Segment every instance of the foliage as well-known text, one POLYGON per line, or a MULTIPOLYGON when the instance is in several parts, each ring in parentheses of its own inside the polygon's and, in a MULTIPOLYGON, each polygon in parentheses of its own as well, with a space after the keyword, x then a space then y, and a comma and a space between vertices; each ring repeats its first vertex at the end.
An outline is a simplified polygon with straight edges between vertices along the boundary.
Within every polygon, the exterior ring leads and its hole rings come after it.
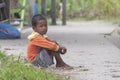
POLYGON ((40 70, 42 69, 38 69, 34 68, 32 64, 31 63, 27 63, 26 61, 26 63, 20 60, 20 59, 13 56, 6 56, 4 52, 0 51, 0 80, 62 80, 60 79, 62 78, 58 77, 52 73, 48 72, 44 69, 40 70))
MULTIPOLYGON (((88 18, 88 20, 93 19, 106 19, 110 20, 111 19, 115 20, 119 20, 120 16, 119 17, 120 11, 120 0, 65 0, 68 2, 66 2, 67 4, 66 5, 67 19, 80 18, 88 18)), ((51 3, 52 0, 46 0, 47 2, 47 15, 49 16, 51 15, 50 10, 51 12, 51 5, 52 1, 51 3)), ((57 16, 59 16, 59 6, 60 0, 56 0, 56 6, 57 16)), ((41 0, 38 0, 39 8, 39 14, 41 11, 41 0)), ((27 2, 26 9, 26 16, 28 16, 28 11, 29 9, 28 4, 27 2)), ((23 0, 19 0, 20 2, 23 0)))
POLYGON ((79 17, 77 16, 81 17, 85 17, 89 18, 93 17, 99 19, 108 19, 112 18, 113 19, 120 18, 119 16, 120 12, 120 0, 67 0, 67 5, 71 6, 71 8, 69 7, 67 7, 67 12, 70 18, 71 17, 79 17))

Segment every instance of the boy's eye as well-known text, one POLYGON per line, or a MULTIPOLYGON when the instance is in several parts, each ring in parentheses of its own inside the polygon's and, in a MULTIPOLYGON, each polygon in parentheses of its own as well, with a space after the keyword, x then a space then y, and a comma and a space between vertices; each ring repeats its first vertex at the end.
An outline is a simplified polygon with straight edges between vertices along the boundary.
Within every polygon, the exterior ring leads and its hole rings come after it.
POLYGON ((39 25, 39 27, 48 26, 46 24, 44 25, 39 25))

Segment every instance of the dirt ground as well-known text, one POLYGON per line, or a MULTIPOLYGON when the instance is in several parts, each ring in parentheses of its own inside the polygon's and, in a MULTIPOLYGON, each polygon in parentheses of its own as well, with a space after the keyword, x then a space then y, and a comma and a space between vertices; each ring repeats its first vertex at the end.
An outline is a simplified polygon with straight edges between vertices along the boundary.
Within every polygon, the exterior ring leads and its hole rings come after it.
MULTIPOLYGON (((119 58, 120 54, 119 45, 116 44, 120 41, 119 38, 119 34, 118 36, 115 32, 117 25, 112 24, 107 22, 99 21, 89 21, 87 22, 68 22, 66 26, 59 25, 55 26, 53 26, 49 25, 49 27, 48 36, 49 36, 68 48, 68 50, 67 54, 63 55, 62 56, 65 62, 74 67, 74 69, 70 70, 56 69, 53 64, 53 67, 49 69, 58 74, 67 75, 66 77, 71 79, 72 80, 120 80, 120 62, 119 58), (112 32, 112 36, 111 34, 112 32)), ((21 31, 21 35, 22 35, 21 39, 14 39, 8 40, 10 39, 2 40, 3 39, 0 40, 1 50, 4 50, 7 54, 11 54, 16 55, 26 56, 26 52, 28 41, 27 37, 32 31, 33 30, 29 27, 21 31)))

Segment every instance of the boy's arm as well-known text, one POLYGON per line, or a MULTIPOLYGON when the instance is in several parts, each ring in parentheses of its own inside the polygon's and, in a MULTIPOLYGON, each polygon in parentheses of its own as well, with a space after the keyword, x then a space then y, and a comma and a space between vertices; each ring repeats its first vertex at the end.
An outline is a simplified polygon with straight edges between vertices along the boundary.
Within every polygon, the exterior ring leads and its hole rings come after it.
POLYGON ((46 39, 57 44, 59 47, 58 51, 56 52, 63 54, 65 54, 67 51, 67 49, 63 46, 58 43, 58 42, 47 37, 46 38, 46 39))
POLYGON ((58 51, 59 49, 59 45, 54 42, 50 41, 45 38, 41 36, 38 36, 32 40, 31 43, 37 46, 39 46, 53 51, 58 51))
POLYGON ((49 41, 54 42, 59 45, 58 42, 47 37, 44 37, 49 41))

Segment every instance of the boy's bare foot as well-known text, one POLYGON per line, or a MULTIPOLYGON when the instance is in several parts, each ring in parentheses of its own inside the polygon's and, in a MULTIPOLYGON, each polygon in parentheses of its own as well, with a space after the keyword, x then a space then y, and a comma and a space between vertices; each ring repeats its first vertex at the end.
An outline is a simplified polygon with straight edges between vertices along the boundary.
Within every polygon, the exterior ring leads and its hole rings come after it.
POLYGON ((73 69, 73 67, 69 66, 71 65, 65 64, 61 64, 63 65, 57 64, 56 66, 57 68, 66 69, 73 69))

